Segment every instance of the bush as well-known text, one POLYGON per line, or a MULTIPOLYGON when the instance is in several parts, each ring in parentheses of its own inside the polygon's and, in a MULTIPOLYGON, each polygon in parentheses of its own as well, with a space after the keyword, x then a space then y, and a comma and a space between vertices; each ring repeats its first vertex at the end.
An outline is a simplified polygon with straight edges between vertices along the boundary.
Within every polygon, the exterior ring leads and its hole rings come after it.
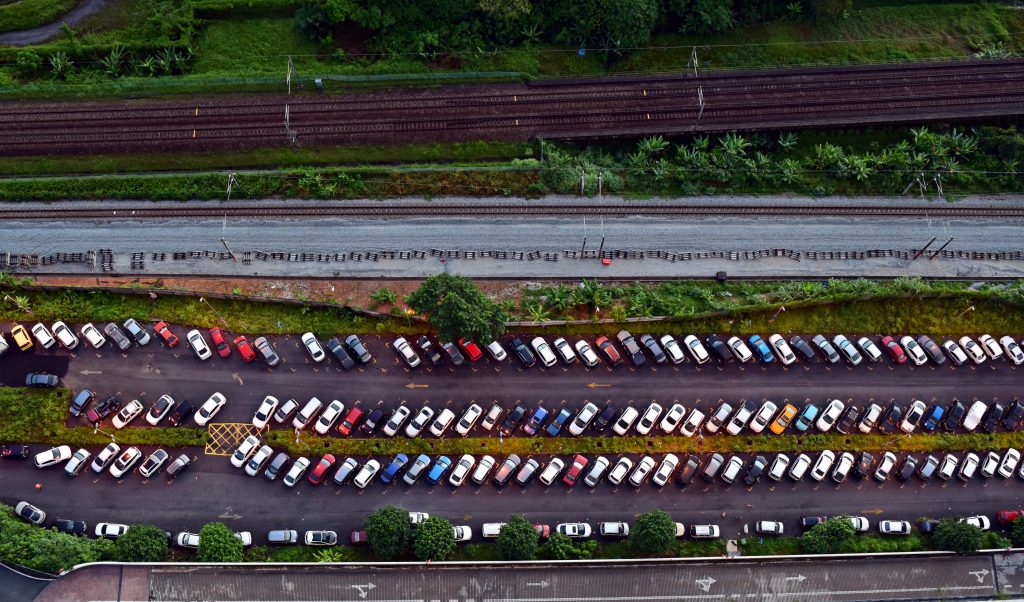
POLYGON ((981 548, 983 541, 983 532, 976 527, 953 517, 948 517, 939 520, 933 533, 932 540, 936 548, 961 553, 972 553, 981 548))
POLYGON ((541 558, 553 560, 563 560, 586 559, 590 558, 598 546, 598 542, 594 540, 589 540, 577 543, 567 536, 557 532, 551 534, 545 543, 540 547, 539 554, 541 558))
POLYGON ((631 543, 639 551, 649 554, 662 554, 668 550, 675 541, 675 523, 669 515, 663 511, 658 510, 649 512, 640 515, 632 526, 631 543))
POLYGON ((393 506, 386 506, 375 511, 366 518, 364 524, 370 546, 379 557, 386 560, 392 560, 403 556, 407 553, 412 533, 412 525, 410 517, 407 511, 393 506))
POLYGON ((157 562, 165 560, 168 552, 168 543, 165 531, 153 525, 131 525, 126 533, 114 542, 114 559, 120 562, 157 562))
POLYGON ((112 555, 114 544, 111 540, 79 537, 32 525, 22 521, 16 517, 11 507, 0 504, 0 560, 12 563, 43 572, 55 574, 79 564, 109 559, 112 555))
POLYGON ((539 542, 539 536, 531 523, 523 515, 515 515, 502 527, 496 541, 499 553, 502 559, 509 560, 528 560, 533 558, 536 553, 539 542))
POLYGON ((200 541, 195 560, 202 562, 241 562, 243 558, 243 546, 241 541, 225 524, 218 522, 212 522, 203 526, 199 533, 200 541))
POLYGON ((447 519, 432 516, 422 523, 417 525, 413 533, 413 547, 416 557, 422 560, 445 560, 456 546, 452 524, 447 519))
POLYGON ((855 535, 855 530, 847 517, 838 515, 814 526, 801 536, 801 544, 806 552, 812 554, 824 554, 833 553, 853 539, 855 535))

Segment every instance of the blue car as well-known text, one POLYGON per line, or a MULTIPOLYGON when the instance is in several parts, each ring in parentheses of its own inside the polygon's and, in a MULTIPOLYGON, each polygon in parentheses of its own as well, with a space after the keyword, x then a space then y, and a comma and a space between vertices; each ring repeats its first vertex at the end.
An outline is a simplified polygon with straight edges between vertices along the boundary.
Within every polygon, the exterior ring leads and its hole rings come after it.
POLYGON ((937 428, 943 417, 946 409, 939 405, 935 405, 927 415, 922 425, 922 426, 926 431, 931 432, 937 428))
POLYGON ((763 339, 758 335, 752 335, 749 339, 749 343, 753 347, 755 352, 763 363, 770 363, 774 361, 774 357, 769 347, 763 339))
POLYGON ((546 428, 547 433, 552 436, 557 436, 560 432, 566 423, 570 421, 573 416, 573 411, 567 408, 562 408, 558 415, 555 418, 546 428))
POLYGON ((444 474, 451 465, 451 460, 447 456, 439 456, 431 468, 427 476, 427 479, 431 484, 436 485, 442 478, 444 474))
POLYGON ((793 424, 798 431, 805 432, 814 421, 818 414, 818 407, 812 404, 808 404, 796 419, 793 424))
POLYGON ((408 456, 403 453, 398 453, 381 475, 381 481, 387 484, 391 483, 396 478, 397 474, 408 462, 408 456))
POLYGON ((527 423, 523 427, 524 432, 530 435, 535 435, 542 425, 548 415, 548 411, 542 407, 538 407, 527 423))

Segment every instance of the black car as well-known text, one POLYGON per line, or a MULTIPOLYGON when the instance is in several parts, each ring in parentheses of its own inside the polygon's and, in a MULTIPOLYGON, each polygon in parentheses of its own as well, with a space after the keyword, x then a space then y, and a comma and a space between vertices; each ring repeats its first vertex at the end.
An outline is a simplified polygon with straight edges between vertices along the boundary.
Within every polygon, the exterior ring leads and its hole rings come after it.
POLYGON ((513 350, 519 360, 523 363, 525 367, 531 367, 535 365, 536 360, 533 354, 521 339, 515 337, 510 343, 513 350))
POLYGON ((650 334, 645 334, 641 336, 641 342, 649 351, 656 363, 664 363, 666 360, 666 356, 658 343, 650 334))
POLYGON ((1002 420, 1005 413, 1005 410, 1001 403, 995 402, 989 408, 986 412, 982 420, 980 427, 982 431, 990 433, 994 432, 999 424, 1002 420))
POLYGON ((326 343, 328 349, 336 358, 342 367, 342 368, 348 370, 355 366, 355 362, 340 341, 336 337, 328 340, 326 343))
POLYGON ((849 404, 840 416, 836 423, 835 427, 838 432, 844 434, 849 434, 856 422, 860 410, 855 406, 849 404))
POLYGON ((639 367, 645 363, 646 359, 633 336, 627 330, 622 330, 616 335, 619 341, 629 355, 634 366, 639 367))
POLYGON ((0 457, 7 459, 27 459, 30 455, 29 445, 13 444, 11 445, 3 445, 0 449, 0 457))
POLYGON ((41 387, 47 387, 51 388, 58 386, 58 377, 55 375, 44 373, 28 373, 26 376, 26 386, 41 387))
POLYGON ((366 434, 373 434, 377 427, 383 420, 385 416, 385 412, 380 409, 376 409, 371 412, 367 418, 359 428, 359 430, 366 434))
POLYGON ((868 477, 874 462, 872 454, 865 452, 861 452, 853 468, 853 474, 857 477, 863 479, 868 477))
POLYGON ((455 345, 451 342, 443 343, 443 348, 448 355, 450 359, 455 366, 461 366, 464 362, 464 357, 455 345))
POLYGON ((179 426, 185 422, 191 416, 194 411, 193 405, 187 400, 182 400, 172 410, 167 420, 169 426, 179 426))
POLYGON ((707 336, 707 344, 717 356, 720 364, 727 364, 734 361, 734 357, 731 351, 725 343, 716 335, 707 336))
POLYGON ((744 483, 748 486, 753 486, 760 478, 767 464, 767 461, 764 456, 757 455, 749 469, 744 479, 744 483))
POLYGON ((363 363, 369 363, 372 359, 372 357, 359 338, 355 335, 350 335, 345 342, 347 346, 351 349, 358 360, 363 363))
POLYGON ((895 433, 902 415, 902 408, 897 404, 893 404, 883 415, 878 425, 878 429, 882 432, 888 434, 895 433))
POLYGON ((87 418, 90 423, 97 424, 105 418, 119 409, 121 405, 120 399, 113 395, 96 404, 87 414, 87 418))
POLYGON ((790 346, 795 349, 808 361, 814 361, 816 357, 812 347, 803 339, 799 336, 793 336, 789 342, 790 346))
POLYGON ((682 469, 677 476, 676 481, 680 487, 686 487, 701 468, 701 462, 698 456, 694 455, 690 455, 684 464, 682 469))
POLYGON ((945 355, 935 341, 926 335, 920 335, 917 340, 918 344, 924 349, 929 357, 934 361, 936 365, 941 365, 945 363, 946 359, 945 355))
POLYGON ((444 360, 434 344, 430 340, 427 336, 420 336, 417 340, 417 344, 434 366, 438 365, 444 360))
POLYGON ((85 522, 66 519, 56 519, 53 524, 54 528, 63 533, 74 535, 84 535, 87 530, 87 526, 85 522))
POLYGON ((594 421, 592 426, 594 430, 599 432, 603 431, 608 427, 615 416, 616 411, 614 406, 608 405, 603 410, 599 416, 594 421))
POLYGON ((505 436, 510 435, 518 426, 527 412, 526 408, 518 404, 508 415, 499 428, 500 432, 505 436))
POLYGON ((966 408, 962 402, 956 401, 946 410, 946 417, 943 423, 944 428, 948 431, 951 432, 955 431, 960 428, 964 415, 966 412, 966 408))
POLYGON ((920 533, 928 535, 932 533, 937 525, 939 521, 932 519, 923 519, 918 522, 918 526, 920 533))
POLYGON ((1021 418, 1024 417, 1024 405, 1020 401, 1015 399, 1009 406, 1003 420, 1003 427, 1007 430, 1015 430, 1019 425, 1021 418))
POLYGON ((899 471, 896 476, 902 482, 908 481, 914 474, 916 470, 918 462, 913 456, 907 456, 904 461, 899 471))
POLYGON ((802 529, 807 530, 816 525, 824 522, 829 518, 826 516, 806 516, 800 518, 800 524, 802 529))
POLYGON ((95 398, 94 393, 89 390, 85 389, 77 394, 71 403, 69 411, 72 416, 76 417, 80 416, 85 409, 95 398))

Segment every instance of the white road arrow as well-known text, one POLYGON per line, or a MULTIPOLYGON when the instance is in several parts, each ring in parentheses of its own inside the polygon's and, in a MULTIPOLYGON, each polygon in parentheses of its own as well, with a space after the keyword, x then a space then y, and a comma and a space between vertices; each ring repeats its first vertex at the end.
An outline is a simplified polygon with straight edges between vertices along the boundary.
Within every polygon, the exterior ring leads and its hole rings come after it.
POLYGON ((717 581, 713 578, 709 576, 699 579, 695 580, 695 584, 699 587, 705 592, 709 592, 711 586, 717 581))
POLYGON ((531 583, 527 583, 527 586, 533 586, 543 588, 549 587, 549 583, 546 581, 540 581, 542 582, 531 583))
POLYGON ((102 371, 88 370, 81 370, 80 374, 85 376, 94 375, 98 375, 102 374, 102 371))
POLYGON ((785 580, 788 581, 792 581, 803 582, 806 578, 806 577, 802 575, 797 575, 799 576, 791 577, 786 577, 785 580))
POLYGON ((368 592, 376 587, 374 583, 369 583, 364 585, 351 585, 350 587, 358 590, 360 598, 367 598, 368 592))
POLYGON ((972 575, 976 577, 979 584, 984 582, 984 579, 990 572, 984 569, 980 569, 982 570, 968 572, 972 575))

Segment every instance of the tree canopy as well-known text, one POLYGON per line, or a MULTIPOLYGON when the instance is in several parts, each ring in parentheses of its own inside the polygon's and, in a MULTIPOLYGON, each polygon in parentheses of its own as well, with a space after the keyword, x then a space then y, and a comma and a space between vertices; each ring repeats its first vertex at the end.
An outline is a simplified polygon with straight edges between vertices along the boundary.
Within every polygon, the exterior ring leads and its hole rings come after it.
POLYGON ((932 538, 934 544, 938 549, 953 551, 959 553, 971 553, 976 551, 981 547, 984 535, 982 531, 976 527, 957 518, 949 517, 939 520, 934 530, 932 538))
POLYGON ((846 516, 836 516, 816 525, 800 536, 801 544, 805 551, 812 554, 824 554, 833 553, 856 535, 853 525, 846 516))
POLYGON ((416 557, 422 560, 445 560, 454 549, 456 545, 452 523, 446 519, 440 517, 432 516, 416 526, 413 533, 413 547, 416 557))
POLYGON ((661 554, 668 550, 675 541, 675 523, 669 515, 663 511, 655 510, 640 515, 631 527, 631 543, 639 551, 650 554, 661 554))
POLYGON ((164 560, 168 552, 168 541, 164 530, 152 525, 131 525, 126 533, 114 542, 114 559, 121 562, 158 562, 164 560))
POLYGON ((235 536, 234 532, 224 524, 219 522, 212 522, 204 525, 199 532, 200 541, 195 560, 202 562, 241 562, 243 557, 243 546, 241 540, 235 536))
POLYGON ((543 559, 560 560, 564 560, 585 559, 590 558, 597 546, 596 540, 589 540, 577 543, 564 534, 555 532, 551 534, 544 544, 540 546, 539 554, 543 559))
POLYGON ((508 316, 501 307, 486 297, 469 278, 442 273, 429 277, 408 299, 409 305, 418 313, 426 315, 442 340, 453 341, 461 337, 471 338, 485 343, 497 339, 504 331, 504 323, 508 320, 508 316))
POLYGON ((402 556, 407 553, 411 538, 412 528, 411 520, 407 511, 393 506, 387 506, 378 509, 372 513, 365 519, 364 524, 370 546, 378 556, 386 560, 391 560, 402 556))
POLYGON ((507 523, 503 525, 496 540, 499 554, 504 560, 528 560, 533 558, 537 550, 539 542, 539 536, 531 523, 523 515, 516 515, 511 517, 507 523))
POLYGON ((114 545, 111 540, 84 538, 29 524, 16 518, 11 507, 0 504, 0 559, 33 569, 53 574, 69 569, 78 564, 110 559, 113 553, 114 545))

